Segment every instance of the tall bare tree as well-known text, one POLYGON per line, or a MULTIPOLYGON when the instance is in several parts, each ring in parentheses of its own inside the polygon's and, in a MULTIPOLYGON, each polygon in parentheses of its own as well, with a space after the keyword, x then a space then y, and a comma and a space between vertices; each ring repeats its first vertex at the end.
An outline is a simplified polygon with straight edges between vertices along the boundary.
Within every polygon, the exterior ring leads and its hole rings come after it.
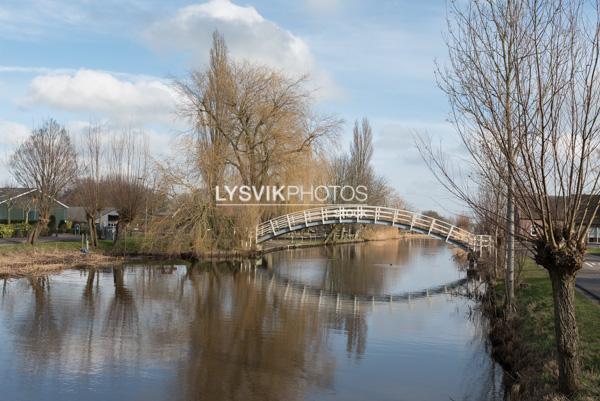
POLYGON ((106 183, 108 190, 111 206, 115 207, 119 215, 119 219, 116 228, 117 232, 114 238, 115 243, 126 233, 128 225, 141 216, 145 209, 149 191, 148 184, 150 179, 149 170, 149 152, 144 133, 131 130, 126 130, 112 139, 109 161, 109 171, 106 183))
POLYGON ((229 111, 228 99, 233 96, 234 84, 232 69, 228 55, 228 51, 223 36, 215 32, 213 36, 213 45, 210 51, 210 61, 207 69, 193 71, 187 80, 175 81, 175 87, 183 96, 184 101, 179 105, 179 113, 188 121, 192 123, 192 129, 189 135, 184 138, 184 143, 188 151, 183 153, 189 158, 188 162, 208 190, 209 197, 208 202, 215 204, 214 190, 216 186, 223 184, 225 178, 228 156, 231 152, 227 142, 227 137, 223 133, 230 130, 229 111))
POLYGON ((36 207, 38 214, 38 218, 34 228, 29 234, 28 241, 32 246, 36 242, 43 227, 46 227, 50 219, 53 204, 60 193, 66 189, 73 181, 77 173, 77 155, 67 130, 53 119, 49 119, 39 128, 34 130, 24 143, 20 145, 10 159, 10 169, 13 176, 18 183, 24 187, 37 189, 39 193, 36 202, 36 207))
MULTIPOLYGON (((505 234, 512 234, 510 204, 513 200, 522 218, 534 222, 535 232, 516 231, 516 236, 533 252, 536 262, 548 270, 552 284, 560 391, 566 394, 574 393, 578 386, 578 333, 574 307, 574 286, 576 274, 584 260, 588 230, 598 210, 600 195, 600 161, 597 156, 600 139, 600 82, 598 76, 600 20, 598 2, 555 0, 514 0, 498 1, 486 0, 451 4, 449 15, 449 68, 441 72, 441 83, 450 100, 456 125, 483 182, 492 185, 498 179, 501 183, 501 197, 507 200, 509 214, 497 217, 507 222, 505 234)), ((477 208, 472 196, 453 182, 444 164, 431 152, 426 152, 433 167, 457 194, 477 208)))
POLYGON ((257 186, 282 184, 298 176, 298 166, 317 159, 316 155, 322 144, 336 135, 340 122, 337 118, 316 116, 312 109, 310 92, 306 88, 307 77, 291 77, 280 71, 247 62, 239 62, 230 58, 222 35, 215 31, 208 68, 193 71, 188 78, 174 82, 175 89, 181 94, 182 101, 179 105, 179 112, 191 125, 191 130, 181 139, 182 150, 186 163, 172 168, 176 161, 161 167, 162 185, 170 197, 172 211, 169 231, 182 233, 170 239, 181 239, 183 244, 173 244, 168 248, 178 251, 191 247, 194 252, 204 252, 220 245, 233 246, 228 239, 234 238, 247 241, 263 210, 234 211, 216 207, 215 187, 222 184, 257 186))
POLYGON ((359 186, 366 186, 368 197, 368 203, 376 205, 385 205, 391 202, 392 198, 397 195, 388 184, 384 177, 375 173, 372 161, 374 151, 373 144, 373 133, 369 120, 365 117, 359 122, 357 119, 354 124, 352 140, 348 153, 334 155, 329 164, 329 172, 331 184, 341 186, 348 185, 356 187, 359 186))
POLYGON ((305 88, 308 77, 291 78, 282 73, 269 68, 245 62, 239 63, 229 59, 224 39, 217 31, 213 36, 210 65, 207 70, 194 71, 187 80, 177 81, 175 85, 184 98, 180 111, 193 122, 202 159, 199 164, 205 185, 217 184, 223 175, 223 170, 229 168, 235 172, 235 177, 241 184, 258 186, 266 184, 293 160, 295 154, 308 151, 322 140, 335 134, 341 121, 332 117, 316 117, 310 106, 310 94, 305 88))
POLYGON ((355 121, 353 132, 353 140, 351 144, 350 153, 351 185, 366 185, 367 187, 373 183, 375 174, 372 166, 373 148, 373 134, 371 126, 366 116, 361 122, 355 121))
POLYGON ((95 248, 98 243, 98 236, 95 222, 99 213, 107 204, 107 187, 104 178, 104 174, 106 174, 106 156, 103 144, 103 131, 100 125, 90 125, 84 137, 80 152, 81 170, 73 191, 73 197, 80 206, 84 208, 89 229, 91 242, 95 248))

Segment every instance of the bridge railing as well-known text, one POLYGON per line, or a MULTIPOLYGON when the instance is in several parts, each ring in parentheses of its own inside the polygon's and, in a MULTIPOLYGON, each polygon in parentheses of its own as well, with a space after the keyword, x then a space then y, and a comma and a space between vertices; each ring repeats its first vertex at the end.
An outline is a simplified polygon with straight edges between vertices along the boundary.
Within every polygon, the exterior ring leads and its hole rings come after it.
POLYGON ((342 223, 373 224, 379 224, 400 227, 438 237, 447 241, 459 244, 474 250, 490 250, 493 244, 490 236, 473 234, 468 231, 442 220, 437 219, 414 212, 392 208, 363 205, 330 205, 289 213, 261 223, 256 228, 256 241, 259 243, 288 232, 319 225, 342 223))

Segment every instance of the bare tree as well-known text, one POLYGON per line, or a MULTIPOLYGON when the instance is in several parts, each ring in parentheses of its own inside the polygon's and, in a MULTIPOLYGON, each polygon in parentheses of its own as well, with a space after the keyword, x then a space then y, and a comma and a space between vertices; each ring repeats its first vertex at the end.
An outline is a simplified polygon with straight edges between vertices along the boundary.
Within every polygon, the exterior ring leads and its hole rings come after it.
POLYGON ((228 99, 232 96, 234 82, 226 45, 223 37, 215 31, 213 35, 213 45, 210 51, 210 60, 208 68, 204 71, 193 71, 187 81, 175 81, 175 87, 183 96, 184 101, 179 105, 179 113, 194 126, 189 135, 184 138, 184 144, 188 151, 184 152, 192 169, 208 190, 210 203, 215 204, 214 190, 216 186, 223 184, 225 178, 228 156, 231 152, 227 142, 227 137, 223 133, 230 130, 229 111, 228 99))
POLYGON ((216 207, 215 186, 226 184, 256 186, 281 184, 295 178, 305 180, 309 174, 298 174, 298 166, 318 160, 316 155, 326 141, 334 138, 341 120, 327 116, 316 116, 311 107, 311 94, 306 88, 307 77, 291 77, 282 72, 264 66, 231 60, 223 36, 215 31, 208 68, 194 71, 185 79, 173 83, 183 100, 179 105, 180 115, 191 123, 192 130, 182 136, 180 143, 184 163, 171 162, 161 166, 162 187, 169 200, 170 221, 168 231, 180 233, 170 238, 182 242, 168 247, 174 252, 191 248, 195 252, 203 252, 219 246, 236 246, 229 241, 233 238, 247 241, 255 224, 263 212, 259 209, 241 212, 216 207))
POLYGON ((126 234, 129 224, 140 217, 145 208, 148 197, 149 169, 149 153, 143 132, 138 132, 131 130, 127 130, 112 139, 109 172, 106 182, 108 189, 111 205, 116 208, 119 218, 116 228, 117 232, 113 240, 117 242, 122 235, 126 234))
POLYGON ((467 215, 462 213, 457 216, 456 217, 455 221, 455 225, 460 228, 468 231, 472 231, 471 228, 471 218, 467 215))
POLYGON ((210 66, 207 71, 193 71, 188 80, 176 82, 175 86, 185 99, 180 109, 182 114, 193 122, 201 157, 199 165, 205 185, 218 184, 227 168, 232 168, 241 184, 258 186, 266 184, 293 161, 295 154, 308 151, 322 140, 330 137, 336 133, 340 123, 335 117, 316 117, 310 107, 310 95, 305 88, 307 77, 292 78, 269 68, 248 63, 238 63, 229 59, 224 39, 219 33, 214 32, 210 66))
POLYGON ((106 184, 103 180, 106 173, 106 157, 103 144, 103 131, 101 125, 90 125, 87 132, 84 137, 80 152, 81 170, 73 191, 73 197, 79 205, 84 208, 90 233, 91 243, 95 248, 98 243, 98 236, 95 223, 99 212, 106 206, 107 196, 106 192, 107 188, 106 184))
POLYGON ((350 153, 351 185, 363 185, 370 186, 375 179, 374 171, 372 166, 373 148, 373 131, 367 118, 363 118, 360 125, 358 121, 355 121, 353 132, 353 140, 351 144, 350 153))
POLYGON ((10 169, 13 176, 18 183, 24 187, 37 189, 39 193, 36 204, 38 219, 34 228, 29 235, 28 242, 34 245, 41 231, 49 222, 53 204, 60 193, 66 189, 68 185, 72 183, 77 174, 77 159, 76 152, 72 144, 68 133, 64 127, 58 124, 55 120, 48 119, 40 128, 33 130, 31 135, 13 154, 10 161, 10 169))
POLYGON ((386 205, 397 195, 389 185, 384 177, 375 173, 372 163, 373 153, 373 134, 371 126, 366 116, 361 122, 355 121, 353 129, 353 138, 348 153, 334 155, 329 164, 329 168, 330 182, 334 185, 342 186, 346 185, 355 186, 365 186, 367 190, 368 198, 369 203, 377 205, 386 205))
MULTIPOLYGON (((513 235, 511 202, 516 205, 522 218, 534 222, 536 236, 521 229, 513 234, 531 249, 537 263, 548 270, 553 290, 557 353, 559 372, 559 390, 568 395, 578 388, 578 333, 574 307, 574 286, 576 273, 581 267, 584 259, 588 230, 598 210, 600 195, 600 161, 597 156, 600 139, 600 82, 598 75, 600 21, 597 2, 554 0, 509 0, 501 2, 486 0, 451 4, 449 16, 449 68, 441 72, 441 85, 450 99, 455 123, 476 167, 478 175, 485 185, 501 185, 499 200, 505 199, 509 213, 489 220, 504 221, 505 235, 510 239, 513 235)), ((455 192, 483 214, 494 211, 480 209, 486 202, 475 202, 473 196, 453 180, 441 158, 421 143, 421 147, 440 178, 455 192)), ((513 277, 509 275, 506 282, 512 283, 513 277)))

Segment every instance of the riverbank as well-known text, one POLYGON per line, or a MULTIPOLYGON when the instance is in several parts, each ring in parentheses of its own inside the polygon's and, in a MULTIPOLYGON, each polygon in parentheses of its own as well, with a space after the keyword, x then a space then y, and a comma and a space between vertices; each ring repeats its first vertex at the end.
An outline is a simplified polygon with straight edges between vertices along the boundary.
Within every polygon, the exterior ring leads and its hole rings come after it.
POLYGON ((26 244, 7 245, 0 247, 0 278, 32 276, 44 275, 72 268, 111 266, 123 262, 123 257, 105 254, 101 251, 92 251, 86 254, 80 251, 81 246, 80 242, 46 242, 33 246, 26 244))
MULTIPOLYGON (((221 260, 258 257, 268 253, 291 249, 387 240, 388 239, 380 236, 367 239, 341 240, 327 243, 323 240, 305 241, 275 241, 268 246, 260 250, 246 250, 240 249, 207 251, 200 254, 191 254, 171 255, 159 253, 152 253, 145 250, 143 238, 128 238, 115 244, 107 240, 100 240, 97 248, 91 248, 87 254, 81 252, 81 241, 40 242, 34 246, 22 243, 16 244, 7 244, 0 246, 0 278, 32 276, 54 273, 65 269, 108 266, 122 263, 127 259, 136 257, 147 258, 202 260, 221 260)), ((392 239, 413 239, 430 238, 423 234, 407 233, 392 239)))
MULTIPOLYGON (((520 277, 522 285, 516 291, 516 312, 512 319, 503 319, 500 309, 503 293, 503 286, 499 285, 486 307, 488 313, 491 317, 491 327, 490 338, 493 348, 494 357, 503 365, 512 382, 512 392, 519 395, 524 400, 566 400, 556 393, 558 372, 555 360, 555 344, 554 317, 551 284, 546 270, 536 265, 531 259, 527 259, 520 277)), ((600 399, 600 322, 600 308, 595 302, 578 292, 576 296, 576 312, 580 338, 581 392, 570 400, 587 401, 600 399)))

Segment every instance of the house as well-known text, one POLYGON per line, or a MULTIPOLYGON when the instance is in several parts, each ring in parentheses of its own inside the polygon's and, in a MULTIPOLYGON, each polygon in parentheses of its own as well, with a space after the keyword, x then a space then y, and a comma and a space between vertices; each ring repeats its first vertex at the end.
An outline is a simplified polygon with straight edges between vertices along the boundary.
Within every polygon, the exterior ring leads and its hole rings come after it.
POLYGON ((71 221, 74 224, 78 224, 87 223, 86 212, 84 207, 78 206, 72 206, 68 209, 67 214, 67 220, 71 221))
MULTIPOLYGON (((527 235, 535 236, 535 227, 542 225, 541 217, 533 215, 533 220, 526 217, 521 214, 517 216, 518 220, 518 225, 523 232, 529 234, 527 235)), ((600 244, 600 213, 597 213, 593 221, 588 232, 588 244, 600 244)), ((560 221, 564 215, 564 203, 559 201, 562 198, 556 197, 551 197, 549 200, 550 209, 554 210, 554 214, 560 221)), ((589 207, 593 210, 600 201, 600 196, 583 195, 581 201, 583 205, 589 204, 589 207)))
POLYGON ((112 208, 105 208, 100 211, 99 216, 96 220, 96 224, 97 224, 103 229, 109 227, 115 227, 117 224, 119 219, 119 215, 116 209, 112 208))
MULTIPOLYGON (((24 188, 0 188, 0 223, 8 224, 21 222, 30 223, 35 223, 38 219, 38 214, 37 205, 41 196, 45 196, 38 189, 24 188)), ((69 206, 52 197, 51 221, 54 221, 55 230, 61 221, 67 220, 67 213, 69 206)))
POLYGON ((119 215, 115 208, 105 208, 100 211, 99 216, 96 220, 97 229, 99 234, 101 238, 106 239, 114 239, 116 231, 116 226, 119 220, 119 215))
MULTIPOLYGON (((119 215, 115 208, 103 208, 97 215, 95 222, 97 231, 100 235, 101 238, 112 238, 115 227, 118 222, 119 215)), ((80 206, 73 206, 68 209, 67 215, 67 219, 72 222, 74 227, 87 227, 87 221, 85 208, 80 206)))

